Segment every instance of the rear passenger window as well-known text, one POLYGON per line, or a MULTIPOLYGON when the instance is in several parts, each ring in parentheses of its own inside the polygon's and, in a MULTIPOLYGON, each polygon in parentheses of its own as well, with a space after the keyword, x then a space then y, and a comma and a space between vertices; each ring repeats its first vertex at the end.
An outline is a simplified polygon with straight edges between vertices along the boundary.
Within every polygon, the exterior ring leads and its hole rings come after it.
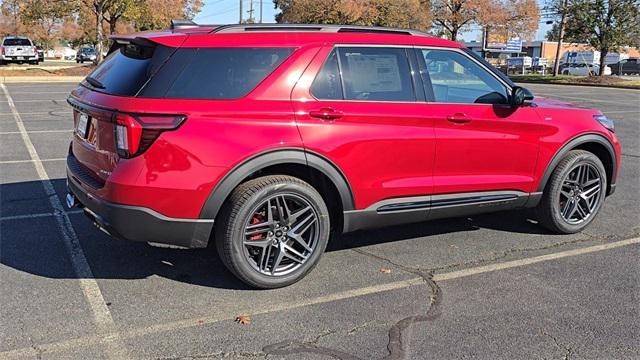
POLYGON ((358 47, 350 48, 342 47, 338 49, 339 64, 343 79, 344 87, 344 97, 348 100, 393 101, 416 101, 406 50, 401 48, 388 48, 378 47, 372 48, 358 47))
POLYGON ((154 77, 140 93, 141 97, 156 97, 194 99, 236 99, 244 96, 250 92, 288 57, 295 50, 291 48, 182 48, 177 50, 161 70, 158 75, 154 77))
POLYGON ((326 100, 343 100, 343 92, 339 69, 337 55, 334 49, 327 59, 321 70, 316 77, 311 87, 311 92, 316 98, 326 100))

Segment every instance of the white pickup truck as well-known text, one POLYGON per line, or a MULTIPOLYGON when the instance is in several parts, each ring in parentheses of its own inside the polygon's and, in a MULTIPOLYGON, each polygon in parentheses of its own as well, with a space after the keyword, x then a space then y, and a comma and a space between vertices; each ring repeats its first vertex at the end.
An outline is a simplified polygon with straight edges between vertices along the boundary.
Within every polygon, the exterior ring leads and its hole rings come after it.
POLYGON ((32 64, 38 64, 38 56, 37 49, 29 38, 14 36, 9 36, 4 38, 0 47, 0 64, 4 65, 11 62, 22 63, 28 62, 32 64))

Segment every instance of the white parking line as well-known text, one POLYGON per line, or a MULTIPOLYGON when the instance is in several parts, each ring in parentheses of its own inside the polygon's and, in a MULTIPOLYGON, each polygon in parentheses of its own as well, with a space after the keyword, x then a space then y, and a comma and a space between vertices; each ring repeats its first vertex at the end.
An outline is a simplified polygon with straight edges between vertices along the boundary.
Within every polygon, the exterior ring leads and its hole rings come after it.
POLYGON ((99 334, 104 334, 111 340, 106 342, 107 347, 106 355, 110 358, 127 359, 124 345, 120 341, 115 324, 79 242, 78 238, 67 214, 55 191, 54 187, 27 132, 25 127, 5 84, 0 84, 12 113, 23 140, 34 163, 38 175, 42 182, 45 192, 56 215, 55 218, 62 235, 85 298, 89 305, 99 334))
POLYGON ((28 163, 33 163, 37 161, 43 162, 62 161, 66 160, 66 158, 55 158, 51 159, 42 159, 36 160, 32 159, 24 160, 8 160, 0 161, 0 164, 9 164, 28 163))
MULTIPOLYGON (((434 275, 433 280, 441 282, 480 274, 530 265, 538 263, 613 249, 627 246, 640 244, 640 237, 625 240, 527 258, 471 268, 434 275)), ((252 309, 237 309, 252 316, 277 312, 337 301, 390 291, 402 289, 424 284, 424 280, 420 278, 412 278, 406 280, 354 289, 307 299, 302 299, 285 303, 277 303, 264 306, 259 303, 252 309)), ((232 321, 238 314, 226 312, 200 317, 136 328, 122 330, 119 334, 120 340, 127 340, 153 334, 198 327, 223 321, 232 321)), ((103 335, 92 335, 89 336, 45 344, 37 345, 37 349, 42 353, 49 354, 97 344, 112 341, 103 335)), ((20 358, 37 355, 36 349, 30 347, 0 352, 0 358, 20 358)))
MULTIPOLYGON (((67 129, 63 130, 41 130, 27 131, 27 133, 31 134, 50 133, 72 133, 73 130, 67 129)), ((0 136, 1 135, 20 134, 20 131, 8 131, 6 132, 0 132, 0 136)))
MULTIPOLYGON (((43 112, 24 112, 20 114, 23 116, 46 115, 71 115, 73 111, 53 110, 55 111, 43 112)), ((13 113, 0 113, 0 116, 13 116, 13 113)))
MULTIPOLYGON (((48 212, 46 213, 37 213, 18 215, 14 215, 10 216, 0 217, 0 221, 12 221, 17 220, 30 219, 48 217, 60 215, 55 212, 48 212)), ((70 215, 80 214, 84 212, 83 210, 72 210, 65 212, 70 215)))
POLYGON ((15 103, 23 103, 42 102, 66 102, 66 99, 32 99, 28 100, 17 100, 13 102, 15 103))
POLYGON ((47 94, 70 94, 71 90, 69 91, 60 91, 42 92, 38 92, 24 91, 20 92, 12 91, 13 96, 18 95, 28 95, 47 94))

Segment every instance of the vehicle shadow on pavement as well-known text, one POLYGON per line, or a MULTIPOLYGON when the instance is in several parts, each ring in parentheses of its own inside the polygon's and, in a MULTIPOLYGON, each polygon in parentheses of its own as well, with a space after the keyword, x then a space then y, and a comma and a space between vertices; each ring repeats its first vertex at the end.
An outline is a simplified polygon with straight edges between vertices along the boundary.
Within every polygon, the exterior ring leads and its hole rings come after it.
MULTIPOLYGON (((96 279, 142 279, 154 275, 180 282, 208 287, 227 289, 249 289, 229 272, 218 258, 212 246, 206 249, 174 249, 154 247, 146 243, 126 241, 112 238, 96 228, 86 216, 77 210, 67 214, 74 228, 78 241, 96 279)), ((0 203, 2 220, 0 224, 0 263, 19 271, 48 278, 75 278, 73 270, 62 233, 54 216, 64 216, 53 213, 40 181, 0 184, 0 203), (33 217, 29 214, 48 214, 52 215, 33 217)), ((332 240, 327 251, 339 251, 371 245, 451 233, 475 231, 484 228, 508 232, 538 234, 546 233, 544 229, 528 221, 525 212, 518 211, 467 218, 440 220, 410 225, 390 227, 371 231, 362 231, 343 235, 332 240)), ((66 191, 66 179, 53 179, 52 183, 62 203, 66 191)))

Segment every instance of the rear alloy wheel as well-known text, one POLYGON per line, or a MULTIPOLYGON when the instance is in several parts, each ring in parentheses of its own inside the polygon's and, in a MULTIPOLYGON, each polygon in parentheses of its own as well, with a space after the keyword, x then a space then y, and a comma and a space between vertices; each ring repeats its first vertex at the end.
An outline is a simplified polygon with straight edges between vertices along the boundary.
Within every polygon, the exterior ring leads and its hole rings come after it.
POLYGON ((606 173, 603 165, 599 158, 590 152, 579 150, 572 150, 563 158, 554 171, 545 190, 542 201, 538 206, 539 219, 544 226, 555 232, 562 233, 575 233, 581 231, 594 219, 601 207, 605 197, 607 185, 606 173))
POLYGON ((315 266, 325 249, 329 238, 329 216, 327 208, 321 196, 312 186, 297 178, 286 176, 267 176, 252 180, 239 186, 232 194, 222 210, 221 217, 216 226, 216 245, 221 258, 229 270, 246 283, 256 288, 273 288, 285 286, 300 280, 315 266))

